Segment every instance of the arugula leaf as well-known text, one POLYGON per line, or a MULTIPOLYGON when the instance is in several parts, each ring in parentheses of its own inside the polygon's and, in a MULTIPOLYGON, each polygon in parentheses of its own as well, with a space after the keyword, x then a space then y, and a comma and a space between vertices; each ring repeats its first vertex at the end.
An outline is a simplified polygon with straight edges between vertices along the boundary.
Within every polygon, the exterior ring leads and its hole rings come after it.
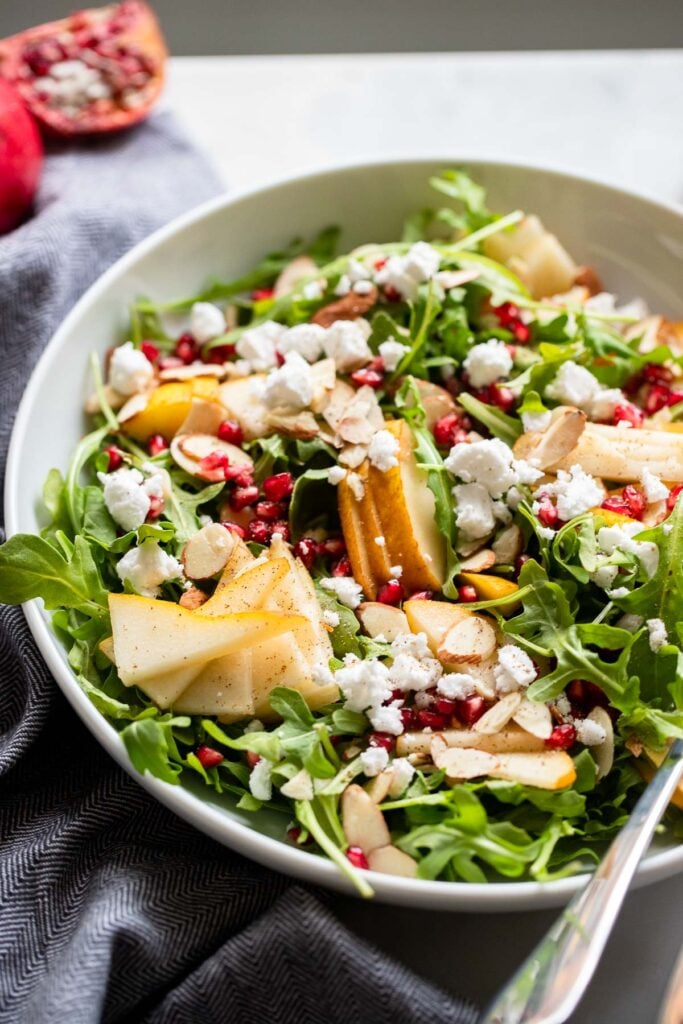
POLYGON ((308 469, 297 478, 292 494, 289 510, 289 523, 293 541, 297 541, 303 533, 328 520, 337 516, 337 505, 335 490, 328 482, 329 469, 308 469))
POLYGON ((330 638, 335 656, 340 659, 349 653, 362 657, 362 649, 357 636, 360 630, 359 620, 351 609, 337 601, 331 593, 316 584, 316 596, 323 611, 331 611, 339 615, 339 623, 332 631, 330 638))
POLYGON ((76 537, 72 556, 68 559, 44 538, 28 534, 16 534, 0 547, 0 601, 7 604, 19 604, 38 597, 42 598, 47 610, 63 607, 73 608, 99 621, 108 618, 107 604, 108 595, 103 585, 87 541, 81 536, 76 537))
POLYGON ((437 176, 433 176, 429 182, 432 188, 463 204, 464 209, 460 223, 469 231, 474 231, 490 223, 496 219, 486 206, 486 193, 483 187, 474 182, 467 173, 461 170, 444 170, 437 176))
POLYGON ((218 496, 225 486, 222 482, 210 485, 194 493, 182 489, 174 479, 175 473, 171 471, 170 475, 172 484, 171 495, 166 504, 165 509, 166 515, 175 528, 175 539, 178 546, 182 546, 199 530, 198 509, 201 505, 208 503, 218 496))
POLYGON ((683 501, 679 498, 673 511, 666 521, 667 531, 661 525, 637 535, 638 541, 654 541, 659 547, 659 558, 657 570, 647 581, 633 590, 628 597, 619 600, 619 607, 630 613, 640 614, 645 618, 661 618, 664 622, 670 637, 676 636, 677 624, 683 621, 683 575, 680 570, 683 559, 683 501))
POLYGON ((279 686, 270 691, 269 698, 270 706, 275 713, 281 716, 283 720, 304 729, 310 729, 314 721, 313 715, 301 694, 296 690, 283 686, 279 686))
POLYGON ((95 541, 105 548, 110 547, 116 539, 116 526, 106 506, 104 499, 104 493, 101 487, 94 485, 89 485, 83 489, 83 524, 82 529, 84 536, 95 541))
POLYGON ((143 775, 146 771, 152 775, 174 785, 178 784, 181 770, 180 757, 172 732, 173 725, 186 725, 190 723, 190 718, 180 718, 163 721, 158 719, 144 718, 133 722, 121 731, 121 735, 128 754, 135 768, 143 775))
POLYGON ((522 432, 522 427, 519 420, 506 414, 496 407, 482 402, 473 395, 467 393, 463 393, 458 396, 458 403, 474 418, 484 425, 492 435, 499 438, 512 447, 522 432))

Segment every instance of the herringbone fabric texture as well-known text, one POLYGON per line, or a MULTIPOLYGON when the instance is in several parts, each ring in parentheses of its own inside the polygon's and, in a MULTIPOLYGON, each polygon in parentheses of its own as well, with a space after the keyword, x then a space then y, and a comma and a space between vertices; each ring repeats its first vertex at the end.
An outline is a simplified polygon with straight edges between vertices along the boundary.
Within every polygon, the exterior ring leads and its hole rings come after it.
MULTIPOLYGON (((312 893, 237 856, 198 833, 158 805, 101 750, 66 703, 34 646, 20 609, 0 607, 0 1024, 83 1024, 142 1021, 158 1024, 245 1022, 338 1024, 472 1024, 475 1011, 457 1004, 342 928, 312 893)), ((15 408, 28 376, 51 333, 82 291, 119 255, 155 227, 218 190, 218 181, 164 115, 124 137, 70 148, 49 157, 36 218, 0 242, 0 465, 2 473, 15 408)))

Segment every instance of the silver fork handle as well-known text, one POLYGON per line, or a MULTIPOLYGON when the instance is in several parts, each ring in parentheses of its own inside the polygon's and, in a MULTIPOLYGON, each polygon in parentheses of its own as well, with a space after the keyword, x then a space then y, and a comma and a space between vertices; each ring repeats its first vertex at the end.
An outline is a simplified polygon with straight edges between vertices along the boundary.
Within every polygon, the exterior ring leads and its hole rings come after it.
POLYGON ((595 971, 637 867, 665 810, 683 774, 683 740, 677 740, 638 801, 628 821, 614 840, 600 866, 584 888, 574 896, 560 917, 503 990, 494 1000, 482 1018, 479 1024, 564 1024, 577 1006, 595 971))

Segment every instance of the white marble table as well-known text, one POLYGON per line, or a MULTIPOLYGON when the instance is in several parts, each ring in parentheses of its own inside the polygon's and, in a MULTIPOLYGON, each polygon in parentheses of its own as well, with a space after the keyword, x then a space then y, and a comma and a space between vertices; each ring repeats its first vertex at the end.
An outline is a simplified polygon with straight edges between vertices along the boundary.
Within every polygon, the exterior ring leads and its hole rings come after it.
MULTIPOLYGON (((213 161, 228 189, 241 189, 291 173, 353 159, 405 156, 483 157, 520 160, 581 172, 683 204, 683 50, 648 52, 282 57, 179 58, 172 62, 167 101, 213 161)), ((443 987, 484 1003, 529 951, 554 917, 552 911, 514 915, 438 915, 378 906, 336 897, 332 906, 349 927, 443 987)), ((599 972, 572 1024, 655 1024, 659 1002, 682 939, 683 877, 631 894, 599 972)))

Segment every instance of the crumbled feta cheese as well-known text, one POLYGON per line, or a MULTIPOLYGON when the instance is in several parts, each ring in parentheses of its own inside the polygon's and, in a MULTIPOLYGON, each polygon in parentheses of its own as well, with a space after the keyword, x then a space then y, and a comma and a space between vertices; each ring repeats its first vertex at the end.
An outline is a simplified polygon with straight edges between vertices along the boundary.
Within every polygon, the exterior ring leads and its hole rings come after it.
POLYGON ((334 294, 340 297, 347 295, 351 289, 351 281, 348 274, 342 274, 334 290, 334 294))
POLYGON ((618 600, 623 598, 628 597, 630 592, 627 587, 623 586, 607 592, 610 599, 614 600, 618 600))
POLYGON ((351 282, 354 284, 359 282, 368 280, 371 272, 361 261, 355 258, 351 258, 348 263, 347 268, 347 273, 351 282))
POLYGON ((673 524, 664 522, 661 527, 664 534, 668 536, 672 532, 673 528, 673 524))
POLYGON ((611 588, 619 571, 619 567, 615 565, 604 565, 597 568, 590 576, 592 582, 602 589, 606 590, 611 588))
POLYGON ((129 341, 114 349, 111 358, 109 368, 109 383, 113 389, 123 395, 131 395, 142 392, 148 389, 154 379, 154 368, 143 352, 133 347, 133 343, 129 341))
POLYGON ((288 329, 277 342, 277 350, 284 356, 291 352, 296 352, 310 363, 314 363, 321 357, 323 350, 323 340, 325 336, 325 329, 318 324, 308 323, 302 323, 288 329))
POLYGON ((190 332, 199 344, 203 344, 223 334, 226 329, 225 317, 222 310, 212 303, 208 302, 198 302, 193 304, 190 315, 190 332))
POLYGON ((497 663, 493 670, 498 693, 508 693, 528 686, 537 677, 537 672, 532 660, 526 652, 513 644, 507 644, 499 649, 497 663))
POLYGON ((281 407, 295 411, 299 411, 309 406, 313 398, 314 392, 314 384, 310 364, 297 352, 289 352, 285 357, 285 363, 277 369, 271 371, 265 382, 262 393, 262 400, 271 408, 281 407))
POLYGON ((314 789, 313 780, 310 774, 306 769, 303 768, 289 780, 281 788, 281 793, 290 799, 299 800, 312 800, 314 796, 314 789))
POLYGON ((404 732, 404 727, 399 703, 395 702, 387 706, 382 706, 370 708, 366 713, 375 731, 388 733, 391 735, 399 735, 404 732))
POLYGON ((476 483, 484 486, 492 498, 499 499, 510 488, 521 483, 532 483, 544 474, 523 460, 516 460, 511 449, 500 439, 494 438, 454 446, 445 460, 445 466, 452 474, 467 483, 476 483))
POLYGON ((112 473, 99 473, 98 478, 103 486, 105 504, 114 521, 126 531, 135 530, 144 523, 151 506, 150 496, 145 487, 143 475, 136 469, 123 467, 112 473))
POLYGON ((312 300, 318 300, 324 295, 324 288, 323 283, 319 280, 315 280, 309 282, 302 287, 302 294, 305 299, 312 300))
POLYGON ((320 580, 320 585, 326 590, 334 594, 339 602, 352 609, 357 608, 362 599, 362 586, 351 577, 336 577, 332 578, 324 578, 320 580))
POLYGON ((343 667, 337 670, 334 677, 345 699, 346 707, 352 711, 361 712, 381 706, 391 698, 392 686, 389 680, 389 670, 385 664, 377 660, 362 660, 353 655, 346 655, 343 667))
POLYGON ((661 618, 651 618, 646 621, 646 625, 649 633, 649 645, 651 650, 656 653, 669 642, 666 626, 661 618))
POLYGON ((388 794, 392 799, 396 799, 402 796, 415 775, 415 769, 406 756, 402 758, 395 758, 392 762, 392 777, 389 789, 388 794))
POLYGON ((373 291, 374 287, 373 283, 367 279, 363 281, 359 281, 352 285, 352 289, 355 293, 360 295, 364 295, 368 294, 373 291))
POLYGON ((456 527, 462 532, 463 538, 467 541, 483 539, 495 530, 495 518, 492 501, 486 488, 481 483, 468 483, 454 486, 452 490, 456 505, 456 527))
POLYGON ((373 355, 367 343, 369 328, 368 322, 360 318, 356 320, 337 320, 325 331, 325 335, 322 341, 324 351, 327 357, 334 359, 338 372, 347 373, 357 369, 366 364, 372 359, 373 355))
POLYGON ((252 795, 257 799, 264 802, 270 801, 272 794, 272 763, 262 756, 252 769, 249 778, 249 788, 252 795))
POLYGON ((117 574, 122 581, 128 581, 140 595, 147 597, 157 597, 160 591, 160 585, 169 580, 183 578, 183 567, 177 559, 167 554, 159 545, 157 541, 148 540, 137 547, 132 548, 121 558, 116 567, 117 574))
POLYGON ((477 692, 476 685, 476 678, 467 673, 451 672, 442 676, 437 685, 437 689, 440 695, 449 700, 463 700, 473 695, 477 692))
POLYGON ((379 345, 378 351, 383 361, 386 372, 392 372, 396 369, 404 355, 409 351, 409 346, 401 343, 390 337, 379 345))
POLYGON ((371 464, 382 472, 386 472, 390 469, 398 465, 398 453, 399 447, 397 439, 388 430, 382 429, 375 433, 370 442, 368 452, 368 456, 371 464))
POLYGON ((374 538, 374 542, 377 546, 382 547, 386 547, 386 541, 384 536, 380 535, 374 538))
POLYGON ((641 477, 641 483, 648 503, 652 503, 668 499, 669 494, 669 488, 664 484, 660 478, 653 473, 647 466, 643 471, 641 477))
POLYGON ((429 280, 438 272, 440 261, 440 255, 432 246, 425 242, 416 242, 404 256, 396 255, 390 256, 382 267, 375 272, 375 280, 377 284, 394 289, 405 299, 414 299, 419 284, 429 280))
POLYGON ((390 566, 390 575, 398 580, 402 576, 403 572, 403 567, 400 563, 396 565, 390 566))
POLYGON ((266 371, 277 365, 277 346, 287 330, 283 325, 271 320, 267 320, 263 323, 245 331, 236 343, 236 353, 242 359, 248 361, 253 371, 266 371))
POLYGON ((659 560, 659 550, 655 542, 635 541, 634 536, 643 531, 644 527, 640 522, 627 523, 599 528, 597 536, 598 545, 605 554, 610 555, 617 549, 634 555, 641 563, 648 577, 652 577, 656 572, 659 560))
POLYGON ((471 349, 463 363, 463 368, 466 372, 472 386, 476 388, 483 388, 503 378, 508 376, 513 366, 513 361, 506 344, 499 340, 492 338, 483 343, 477 344, 471 349))
POLYGON ((347 475, 347 470, 339 466, 332 466, 328 473, 328 482, 334 486, 338 485, 347 475))
POLYGON ((424 690, 415 692, 414 705, 417 709, 422 710, 430 708, 434 702, 434 697, 430 692, 424 690))
POLYGON ((555 701, 555 706, 560 714, 565 719, 572 719, 572 707, 568 698, 564 692, 561 692, 557 697, 555 701))
POLYGON ((578 719, 574 722, 576 730, 577 739, 587 747, 598 746, 604 742, 606 738, 606 731, 604 727, 590 718, 578 719))
POLYGON ((632 633, 637 632, 642 626, 644 622, 643 616, 631 613, 628 613, 621 616, 619 620, 616 622, 616 626, 632 633))
POLYGON ((363 478, 356 472, 348 472, 346 479, 348 485, 356 501, 362 501, 365 493, 365 484, 363 478))
POLYGON ((420 632, 416 633, 399 633, 392 642, 391 647, 393 656, 397 656, 401 654, 408 654, 417 659, 431 659, 431 653, 425 632, 420 632))
POLYGON ((561 365, 554 379, 545 389, 546 396, 562 404, 575 406, 581 408, 589 406, 602 387, 592 373, 572 360, 568 360, 561 365))
POLYGON ((531 432, 531 431, 544 432, 550 425, 552 418, 552 413, 547 410, 539 412, 522 412, 521 417, 524 431, 531 432))
POLYGON ((435 686, 442 673, 442 668, 439 662, 433 658, 423 658, 419 659, 408 653, 396 654, 389 670, 389 675, 393 688, 408 691, 414 691, 425 690, 435 686))
POLYGON ((360 754, 360 761, 364 774, 368 777, 374 777, 380 774, 387 766, 389 758, 387 749, 381 746, 369 747, 360 754))
POLYGON ((339 626, 340 620, 339 614, 331 610, 324 610, 322 614, 322 620, 324 624, 334 629, 339 626))
POLYGON ((626 400, 625 396, 621 390, 617 388, 601 389, 593 398, 587 411, 592 419, 598 421, 611 421, 617 406, 623 404, 626 400))
POLYGON ((604 497, 604 490, 601 484, 592 476, 584 471, 578 463, 570 467, 569 472, 559 469, 555 482, 542 485, 536 493, 537 497, 541 493, 555 498, 557 509, 560 519, 566 522, 600 504, 604 497))
POLYGON ((556 536, 555 532, 552 528, 539 525, 536 527, 536 531, 539 537, 546 540, 553 540, 556 536))

